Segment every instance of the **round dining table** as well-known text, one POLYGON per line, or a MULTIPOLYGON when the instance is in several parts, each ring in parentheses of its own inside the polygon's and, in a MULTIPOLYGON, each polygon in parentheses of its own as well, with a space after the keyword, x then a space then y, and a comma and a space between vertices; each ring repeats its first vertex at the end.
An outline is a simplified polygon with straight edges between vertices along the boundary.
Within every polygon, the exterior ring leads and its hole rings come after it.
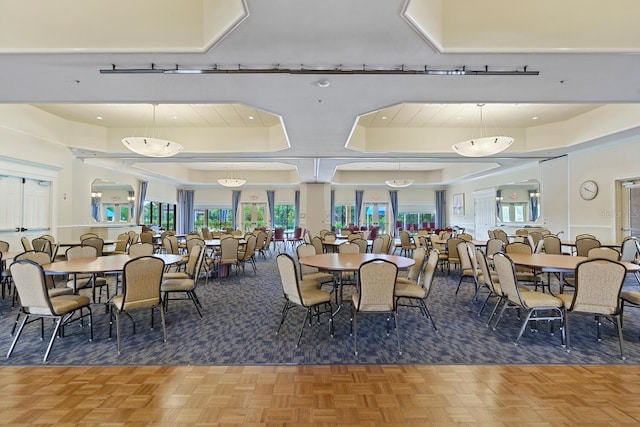
MULTIPOLYGON (((528 267, 541 272, 554 273, 558 273, 560 282, 560 292, 562 293, 564 281, 563 277, 564 273, 575 271, 577 265, 581 262, 589 259, 588 257, 541 253, 537 254, 528 254, 512 253, 508 255, 514 264, 521 266, 528 267)), ((628 273, 640 271, 640 265, 628 262, 619 262, 626 267, 628 273)))
POLYGON ((393 255, 383 254, 361 253, 328 253, 324 254, 320 254, 299 258, 300 263, 311 267, 315 267, 321 270, 334 272, 357 271, 362 264, 373 259, 381 259, 389 261, 393 263, 400 269, 407 269, 416 262, 411 258, 393 255))
MULTIPOLYGON (((111 255, 92 258, 78 259, 57 261, 42 266, 46 274, 84 274, 113 273, 121 272, 127 262, 135 258, 127 254, 121 254, 119 255, 111 255)), ((155 254, 152 256, 162 259, 167 265, 176 263, 183 259, 182 255, 167 254, 155 254)))

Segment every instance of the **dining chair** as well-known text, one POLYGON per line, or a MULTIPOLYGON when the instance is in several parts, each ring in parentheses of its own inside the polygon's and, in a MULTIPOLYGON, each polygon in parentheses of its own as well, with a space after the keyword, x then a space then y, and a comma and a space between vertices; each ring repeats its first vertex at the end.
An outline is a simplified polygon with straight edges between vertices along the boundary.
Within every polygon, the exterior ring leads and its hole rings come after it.
POLYGON ((518 285, 518 280, 515 266, 510 258, 505 253, 499 253, 494 256, 494 264, 501 288, 506 296, 502 309, 493 328, 495 331, 507 308, 516 309, 526 312, 526 316, 523 321, 518 335, 514 343, 517 344, 529 322, 536 322, 544 320, 549 321, 552 335, 553 333, 553 321, 559 320, 562 332, 561 341, 562 346, 565 346, 565 334, 563 301, 549 293, 534 291, 522 291, 518 285))
POLYGON ((411 237, 409 232, 405 231, 401 231, 399 234, 401 249, 400 253, 401 257, 404 253, 404 256, 411 257, 413 252, 417 247, 413 241, 411 237))
POLYGON ((151 309, 151 329, 153 329, 154 321, 154 309, 160 309, 164 343, 167 339, 166 334, 165 314, 163 309, 160 289, 165 265, 162 259, 151 256, 142 256, 128 261, 123 267, 121 292, 111 298, 109 302, 109 338, 112 338, 112 329, 114 317, 116 322, 117 350, 119 355, 121 351, 121 339, 122 333, 120 320, 123 313, 127 314, 133 322, 133 331, 135 334, 135 322, 130 312, 140 309, 151 309))
POLYGON ((478 278, 479 286, 477 295, 483 287, 488 291, 487 296, 482 305, 477 316, 481 316, 488 302, 492 298, 497 298, 496 303, 485 326, 489 327, 500 305, 506 297, 506 295, 502 290, 498 277, 490 268, 485 254, 478 248, 476 248, 476 259, 478 267, 478 278))
MULTIPOLYGON (((460 266, 461 274, 455 293, 457 295, 463 281, 474 284, 474 293, 477 293, 478 287, 478 283, 476 279, 477 273, 477 264, 475 264, 475 245, 469 241, 461 240, 456 246, 456 251, 460 266)), ((475 300, 475 297, 471 300, 475 300)))
POLYGON ((423 269, 423 265, 427 259, 427 249, 423 247, 420 247, 414 250, 413 257, 414 264, 410 267, 405 277, 399 275, 396 280, 396 287, 400 284, 417 284, 420 279, 420 275, 423 269))
MULTIPOLYGON (((638 264, 640 263, 640 240, 636 237, 628 237, 623 240, 621 247, 621 254, 620 261, 624 262, 628 262, 638 264)), ((635 271, 634 276, 640 286, 640 272, 635 271)))
POLYGON ((200 317, 202 318, 202 305, 199 300, 196 293, 197 282, 200 276, 206 249, 205 245, 193 245, 188 256, 188 261, 185 270, 186 277, 168 277, 165 273, 162 280, 160 289, 162 296, 164 311, 167 312, 170 300, 182 300, 187 299, 192 301, 200 317), (186 294, 186 297, 177 298, 170 296, 177 293, 186 294))
POLYGON ((255 249, 257 242, 257 238, 255 235, 251 235, 246 238, 246 243, 243 248, 238 250, 238 260, 239 264, 242 268, 243 275, 245 273, 245 269, 246 263, 250 263, 255 275, 257 273, 257 269, 255 261, 255 249))
POLYGON ((446 240, 446 251, 447 255, 446 259, 447 269, 447 274, 450 274, 452 265, 456 266, 460 264, 460 260, 457 249, 457 245, 461 242, 465 242, 463 240, 455 237, 451 237, 446 240))
MULTIPOLYGON (((549 283, 544 283, 540 280, 536 271, 528 267, 520 266, 515 266, 517 277, 519 282, 526 282, 526 283, 534 286, 534 290, 537 290, 539 286, 542 288, 544 292, 545 287, 549 287, 549 283)), ((505 245, 505 253, 508 254, 514 253, 521 254, 533 254, 533 249, 528 243, 520 242, 513 242, 505 245)))
POLYGON ((128 253, 128 248, 130 240, 130 237, 128 233, 120 233, 117 237, 117 239, 114 250, 109 252, 109 255, 126 254, 128 253))
POLYGON ((81 246, 85 247, 88 246, 94 247, 96 250, 97 256, 102 256, 103 254, 104 244, 104 240, 98 237, 87 237, 81 241, 81 246))
POLYGON ((582 237, 584 238, 577 239, 575 243, 576 252, 577 256, 587 257, 589 250, 594 248, 601 247, 600 241, 594 238, 588 237, 582 237))
POLYGON ((29 251, 33 250, 32 244, 31 243, 29 239, 25 236, 24 236, 20 238, 24 251, 29 251))
POLYGON ((384 253, 384 240, 382 236, 378 236, 373 240, 372 245, 371 253, 375 254, 379 254, 386 253, 385 251, 384 253))
MULTIPOLYGON (((320 285, 329 284, 334 285, 334 278, 333 274, 325 272, 321 272, 316 268, 299 263, 300 273, 300 280, 314 280, 318 281, 320 285)), ((315 246, 307 244, 297 246, 296 251, 298 260, 303 257, 312 256, 317 254, 315 246)))
POLYGON ((284 250, 283 246, 286 246, 286 240, 284 230, 284 228, 280 227, 276 227, 274 231, 273 240, 274 246, 274 250, 278 250, 278 246, 280 246, 280 250, 284 250))
POLYGON ((332 338, 334 333, 333 316, 333 310, 331 302, 331 294, 323 290, 319 289, 319 282, 316 280, 301 280, 296 268, 295 262, 291 256, 285 253, 280 253, 276 258, 277 265, 285 300, 285 304, 283 308, 280 322, 275 335, 278 335, 284 323, 289 310, 295 307, 301 307, 305 309, 306 313, 301 326, 296 345, 298 348, 306 324, 308 320, 310 326, 314 315, 319 323, 321 314, 329 314, 329 321, 330 335, 332 338))
POLYGON ((216 261, 216 266, 218 273, 218 279, 220 280, 225 274, 229 274, 232 267, 235 267, 235 273, 238 274, 238 250, 239 244, 237 239, 233 238, 229 238, 220 241, 220 253, 216 261), (230 269, 226 273, 225 272, 226 269, 230 269))
MULTIPOLYGON (((64 337, 64 328, 71 323, 88 317, 90 336, 89 341, 93 340, 93 326, 90 300, 87 296, 73 295, 61 295, 54 297, 50 297, 44 271, 38 263, 23 258, 11 264, 10 268, 15 288, 19 296, 21 304, 20 313, 24 316, 7 354, 7 359, 11 356, 24 328, 25 324, 36 318, 45 319, 51 319, 55 322, 53 331, 43 359, 46 362, 58 333, 64 337)), ((41 339, 44 339, 44 322, 41 322, 41 339)))
POLYGON ((554 235, 548 235, 543 238, 544 253, 549 254, 562 255, 562 251, 561 248, 562 244, 560 238, 554 235))
POLYGON ((354 354, 358 355, 357 334, 357 316, 365 314, 385 314, 387 317, 387 336, 390 336, 390 319, 393 315, 397 341, 398 354, 402 354, 399 335, 395 291, 398 267, 393 263, 387 260, 375 259, 366 262, 361 265, 358 271, 358 291, 352 295, 351 325, 351 333, 354 338, 354 354))
POLYGON ((598 258, 611 260, 612 261, 619 261, 620 257, 620 253, 617 249, 608 247, 597 247, 589 250, 587 254, 587 258, 592 259, 598 258))
POLYGON ((438 251, 432 248, 426 261, 422 263, 422 268, 419 274, 419 279, 418 283, 408 283, 397 280, 394 292, 396 300, 396 307, 404 306, 407 307, 418 307, 421 311, 422 315, 429 319, 435 331, 438 332, 437 327, 427 307, 426 302, 432 290, 435 274, 439 260, 438 251))
POLYGON ((573 294, 559 294, 558 298, 562 300, 565 313, 565 322, 566 344, 567 350, 570 351, 569 313, 581 313, 595 315, 596 326, 597 330, 596 337, 598 342, 602 341, 600 327, 602 318, 607 319, 617 327, 621 359, 625 360, 623 348, 622 325, 622 312, 621 291, 626 274, 626 267, 615 260, 597 258, 583 261, 576 266, 575 275, 575 289, 573 294))
POLYGON ((130 245, 128 249, 128 252, 131 257, 150 256, 154 254, 154 248, 153 244, 149 243, 144 243, 141 242, 130 245))
POLYGON ((349 241, 353 244, 356 244, 359 248, 359 252, 362 253, 367 253, 368 246, 368 242, 364 239, 359 237, 351 240, 349 241))
POLYGON ((384 234, 382 235, 383 241, 383 253, 390 254, 392 253, 393 241, 390 234, 384 234))
POLYGON ((80 236, 80 241, 82 241, 88 238, 97 238, 99 237, 96 233, 88 232, 90 233, 85 233, 80 236))

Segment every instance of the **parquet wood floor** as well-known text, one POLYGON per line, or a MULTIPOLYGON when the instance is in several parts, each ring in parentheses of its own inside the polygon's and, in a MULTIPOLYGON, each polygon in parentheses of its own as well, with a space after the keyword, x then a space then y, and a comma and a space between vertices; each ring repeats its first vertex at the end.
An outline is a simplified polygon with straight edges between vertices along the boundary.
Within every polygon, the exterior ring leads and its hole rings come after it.
POLYGON ((0 424, 16 426, 37 425, 73 426, 80 425, 132 426, 219 425, 268 426, 287 425, 410 426, 474 424, 499 426, 600 425, 640 425, 640 367, 636 366, 259 366, 174 366, 157 367, 0 367, 0 424))

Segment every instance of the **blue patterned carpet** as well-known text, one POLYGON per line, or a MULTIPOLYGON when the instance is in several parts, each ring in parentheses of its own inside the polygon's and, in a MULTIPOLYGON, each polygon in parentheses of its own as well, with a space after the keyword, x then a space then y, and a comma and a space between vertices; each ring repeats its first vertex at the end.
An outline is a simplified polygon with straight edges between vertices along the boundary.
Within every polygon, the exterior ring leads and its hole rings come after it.
MULTIPOLYGON (((385 317, 369 316, 359 318, 359 354, 354 356, 353 339, 349 334, 349 307, 345 306, 335 317, 335 337, 330 337, 326 316, 321 323, 306 327, 299 347, 294 346, 305 311, 292 309, 279 335, 275 336, 284 302, 274 256, 258 262, 258 273, 247 270, 247 274, 210 281, 207 285, 201 279, 197 292, 204 307, 204 317, 200 319, 190 301, 171 301, 167 315, 168 342, 164 343, 158 321, 155 330, 149 330, 149 311, 134 313, 138 330, 133 334, 130 319, 123 318, 123 352, 118 356, 115 338, 108 339, 108 316, 102 306, 94 306, 94 342, 88 342, 88 330, 75 323, 67 328, 65 337, 56 339, 47 365, 168 365, 391 364, 637 364, 640 360, 640 309, 626 308, 624 330, 626 361, 620 359, 615 327, 605 322, 602 327, 602 341, 597 343, 594 316, 576 315, 571 317, 571 353, 561 347, 559 330, 554 336, 549 334, 547 324, 541 324, 539 332, 532 332, 527 328, 518 346, 513 344, 521 323, 512 309, 496 331, 485 326, 490 310, 478 317, 479 304, 470 309, 472 284, 465 284, 458 295, 454 295, 459 276, 453 273, 449 276, 438 272, 428 306, 439 329, 437 334, 427 319, 421 316, 417 309, 401 307, 399 313, 399 329, 403 353, 398 355, 394 333, 387 337, 385 317)), ((46 323, 45 340, 41 342, 39 322, 27 325, 11 358, 0 357, 0 365, 41 365, 52 326, 46 323)), ((16 317, 9 301, 4 301, 2 307, 4 315, 0 322, 0 350, 6 353, 12 340, 9 333, 16 317)), ((633 288, 637 283, 631 275, 624 286, 633 288)))

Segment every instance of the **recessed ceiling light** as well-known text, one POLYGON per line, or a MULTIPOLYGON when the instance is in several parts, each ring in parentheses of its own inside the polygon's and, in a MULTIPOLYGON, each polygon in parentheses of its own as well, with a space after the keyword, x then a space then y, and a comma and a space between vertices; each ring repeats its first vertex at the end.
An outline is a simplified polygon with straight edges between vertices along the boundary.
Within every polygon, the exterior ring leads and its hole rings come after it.
POLYGON ((248 116, 249 121, 250 120, 254 120, 254 116, 248 116))
POLYGON ((530 119, 534 120, 538 120, 538 117, 536 116, 534 116, 530 119))
POLYGON ((387 120, 387 118, 388 117, 384 116, 380 118, 383 120, 387 120))
POLYGON ((176 120, 179 118, 177 116, 173 116, 173 119, 176 120))
POLYGON ((318 87, 325 88, 330 86, 330 82, 327 80, 319 80, 321 81, 317 81, 316 84, 318 87))
POLYGON ((96 119, 99 120, 103 120, 103 117, 101 116, 97 116, 96 119))

